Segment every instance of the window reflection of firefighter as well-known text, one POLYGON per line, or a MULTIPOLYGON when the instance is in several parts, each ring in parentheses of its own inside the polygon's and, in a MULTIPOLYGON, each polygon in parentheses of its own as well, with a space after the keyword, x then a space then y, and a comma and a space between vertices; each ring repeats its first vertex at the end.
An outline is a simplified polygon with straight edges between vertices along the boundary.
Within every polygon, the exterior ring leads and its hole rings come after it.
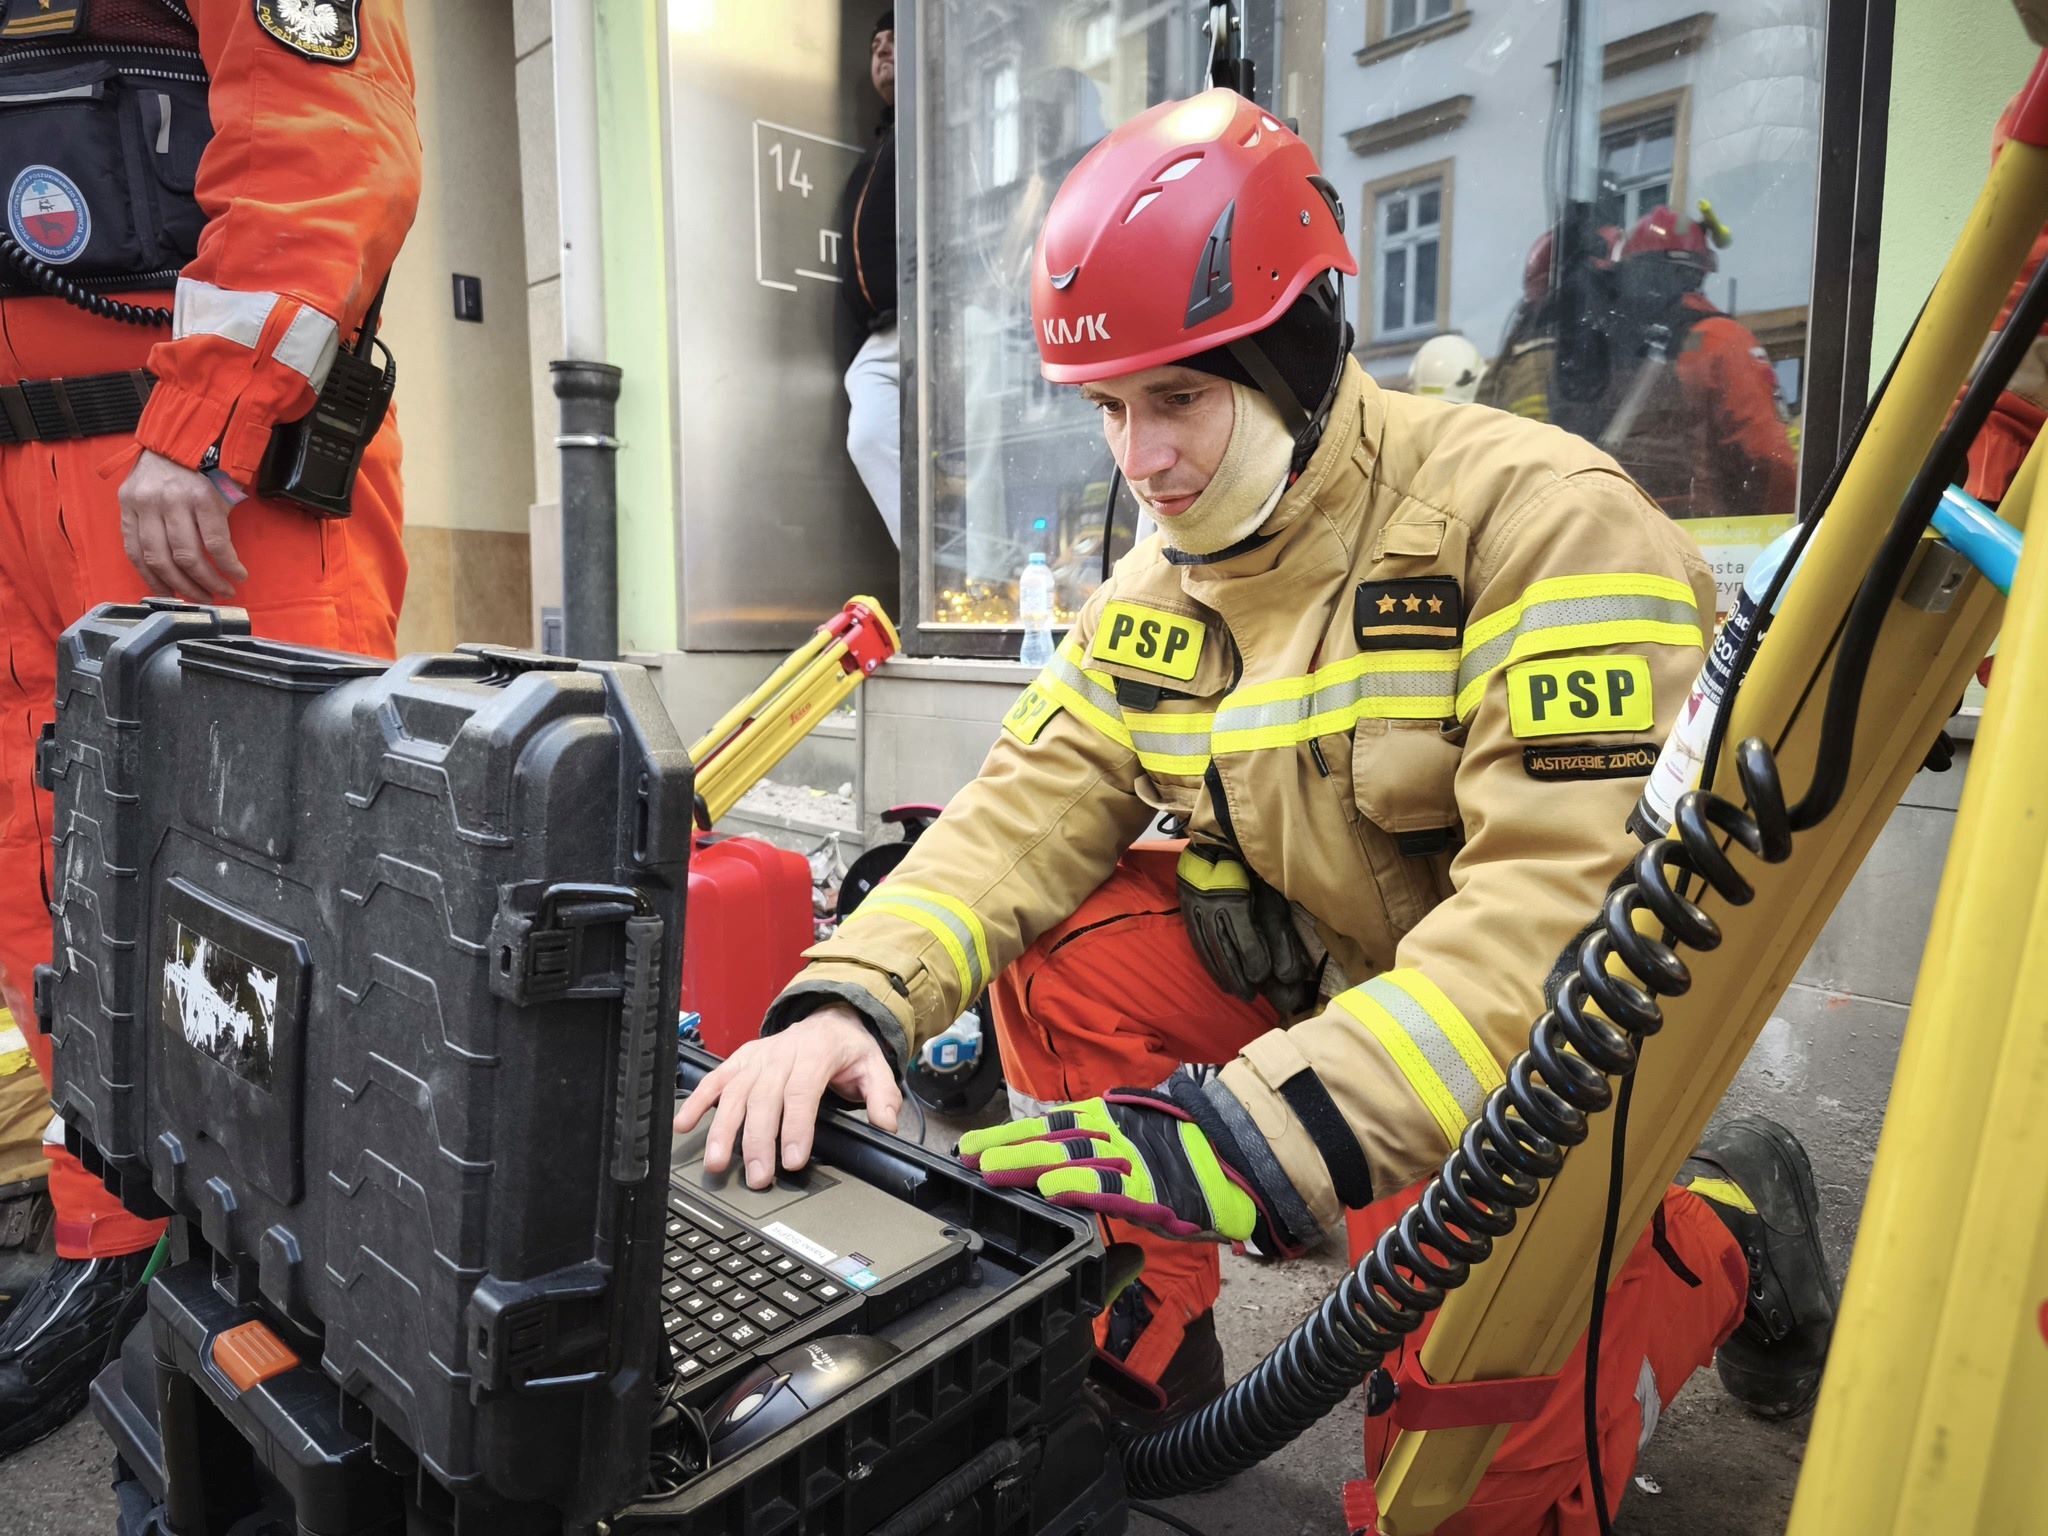
POLYGON ((1796 505, 1797 462, 1773 368, 1753 333, 1708 301, 1700 287, 1717 266, 1715 247, 1727 245, 1729 236, 1703 201, 1700 221, 1686 220, 1662 206, 1640 220, 1620 251, 1616 282, 1614 366, 1599 444, 1674 518, 1704 518, 1792 512, 1796 505))

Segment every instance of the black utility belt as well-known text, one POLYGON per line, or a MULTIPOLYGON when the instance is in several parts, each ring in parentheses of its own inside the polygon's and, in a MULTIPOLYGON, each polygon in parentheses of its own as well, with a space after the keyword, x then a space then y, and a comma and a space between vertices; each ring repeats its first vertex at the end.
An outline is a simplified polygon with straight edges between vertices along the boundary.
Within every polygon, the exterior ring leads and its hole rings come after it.
POLYGON ((135 431, 156 380, 142 368, 120 372, 30 381, 0 387, 0 445, 71 440, 130 434, 135 431))

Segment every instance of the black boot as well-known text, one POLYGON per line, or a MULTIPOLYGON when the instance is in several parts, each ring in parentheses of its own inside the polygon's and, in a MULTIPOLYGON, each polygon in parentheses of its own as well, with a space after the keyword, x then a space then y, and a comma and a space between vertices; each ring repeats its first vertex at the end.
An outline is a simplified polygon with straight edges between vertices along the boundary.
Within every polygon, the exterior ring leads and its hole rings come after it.
POLYGON ((1810 1163, 1800 1143, 1787 1128, 1762 1117, 1741 1117, 1710 1131, 1676 1180, 1702 1197, 1741 1245, 1751 1278, 1744 1319, 1716 1355, 1716 1367, 1725 1387, 1754 1414, 1768 1420, 1787 1419, 1811 1407, 1818 1393, 1838 1304, 1838 1292, 1828 1270, 1818 1228, 1818 1196, 1810 1163))
POLYGON ((103 1365, 116 1316, 144 1273, 149 1250, 128 1255, 88 1260, 56 1259, 0 1326, 0 1459, 9 1456, 60 1428, 85 1405, 91 1381, 103 1365))
POLYGON ((1112 1418, 1134 1432, 1145 1433, 1166 1427, 1201 1408, 1221 1394, 1226 1386, 1223 1353, 1216 1333, 1213 1309, 1189 1321, 1182 1340, 1155 1384, 1134 1375, 1123 1362, 1152 1320, 1151 1295, 1139 1284, 1131 1284, 1119 1294, 1111 1305, 1108 1338, 1098 1354, 1095 1380, 1104 1390, 1112 1418))
POLYGON ((45 1178, 38 1178, 0 1188, 0 1324, 54 1261, 53 1215, 45 1178))

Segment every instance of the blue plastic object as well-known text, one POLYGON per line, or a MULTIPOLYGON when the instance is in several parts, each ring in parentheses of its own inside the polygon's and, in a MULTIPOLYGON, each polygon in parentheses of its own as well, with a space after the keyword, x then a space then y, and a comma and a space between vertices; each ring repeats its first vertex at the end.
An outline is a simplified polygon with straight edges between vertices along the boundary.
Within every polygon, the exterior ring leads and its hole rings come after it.
POLYGON ((1935 530, 1982 572, 2001 594, 2009 596, 2024 538, 2021 532, 1961 489, 1951 486, 1945 491, 1932 519, 1935 530))

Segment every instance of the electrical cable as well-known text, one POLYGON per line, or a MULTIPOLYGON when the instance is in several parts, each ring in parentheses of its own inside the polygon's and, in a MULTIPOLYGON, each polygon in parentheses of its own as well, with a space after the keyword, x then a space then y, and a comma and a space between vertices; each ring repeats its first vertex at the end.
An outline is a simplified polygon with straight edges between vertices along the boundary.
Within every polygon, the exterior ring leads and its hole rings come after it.
POLYGON ((1177 1516, 1146 1502, 1133 1500, 1127 1505, 1131 1511, 1188 1536, 1207 1536, 1201 1529, 1177 1516))
POLYGON ((1104 506, 1102 524, 1099 580, 1106 583, 1109 579, 1114 565, 1112 545, 1116 505, 1119 491, 1124 482, 1120 466, 1113 461, 1110 480, 1104 506))
POLYGON ((68 304, 104 319, 147 328, 169 328, 173 322, 173 311, 164 308, 132 305, 93 291, 65 276, 29 252, 7 230, 0 230, 0 250, 33 285, 68 304))
POLYGON ((1807 791, 1790 810, 1794 831, 1818 825, 1838 804, 1847 781, 1864 684, 1882 624, 1942 494, 1967 459, 1967 451, 2048 319, 2048 262, 2035 272, 1911 485, 1852 604, 1840 638, 1825 706, 1813 777, 1807 791))

